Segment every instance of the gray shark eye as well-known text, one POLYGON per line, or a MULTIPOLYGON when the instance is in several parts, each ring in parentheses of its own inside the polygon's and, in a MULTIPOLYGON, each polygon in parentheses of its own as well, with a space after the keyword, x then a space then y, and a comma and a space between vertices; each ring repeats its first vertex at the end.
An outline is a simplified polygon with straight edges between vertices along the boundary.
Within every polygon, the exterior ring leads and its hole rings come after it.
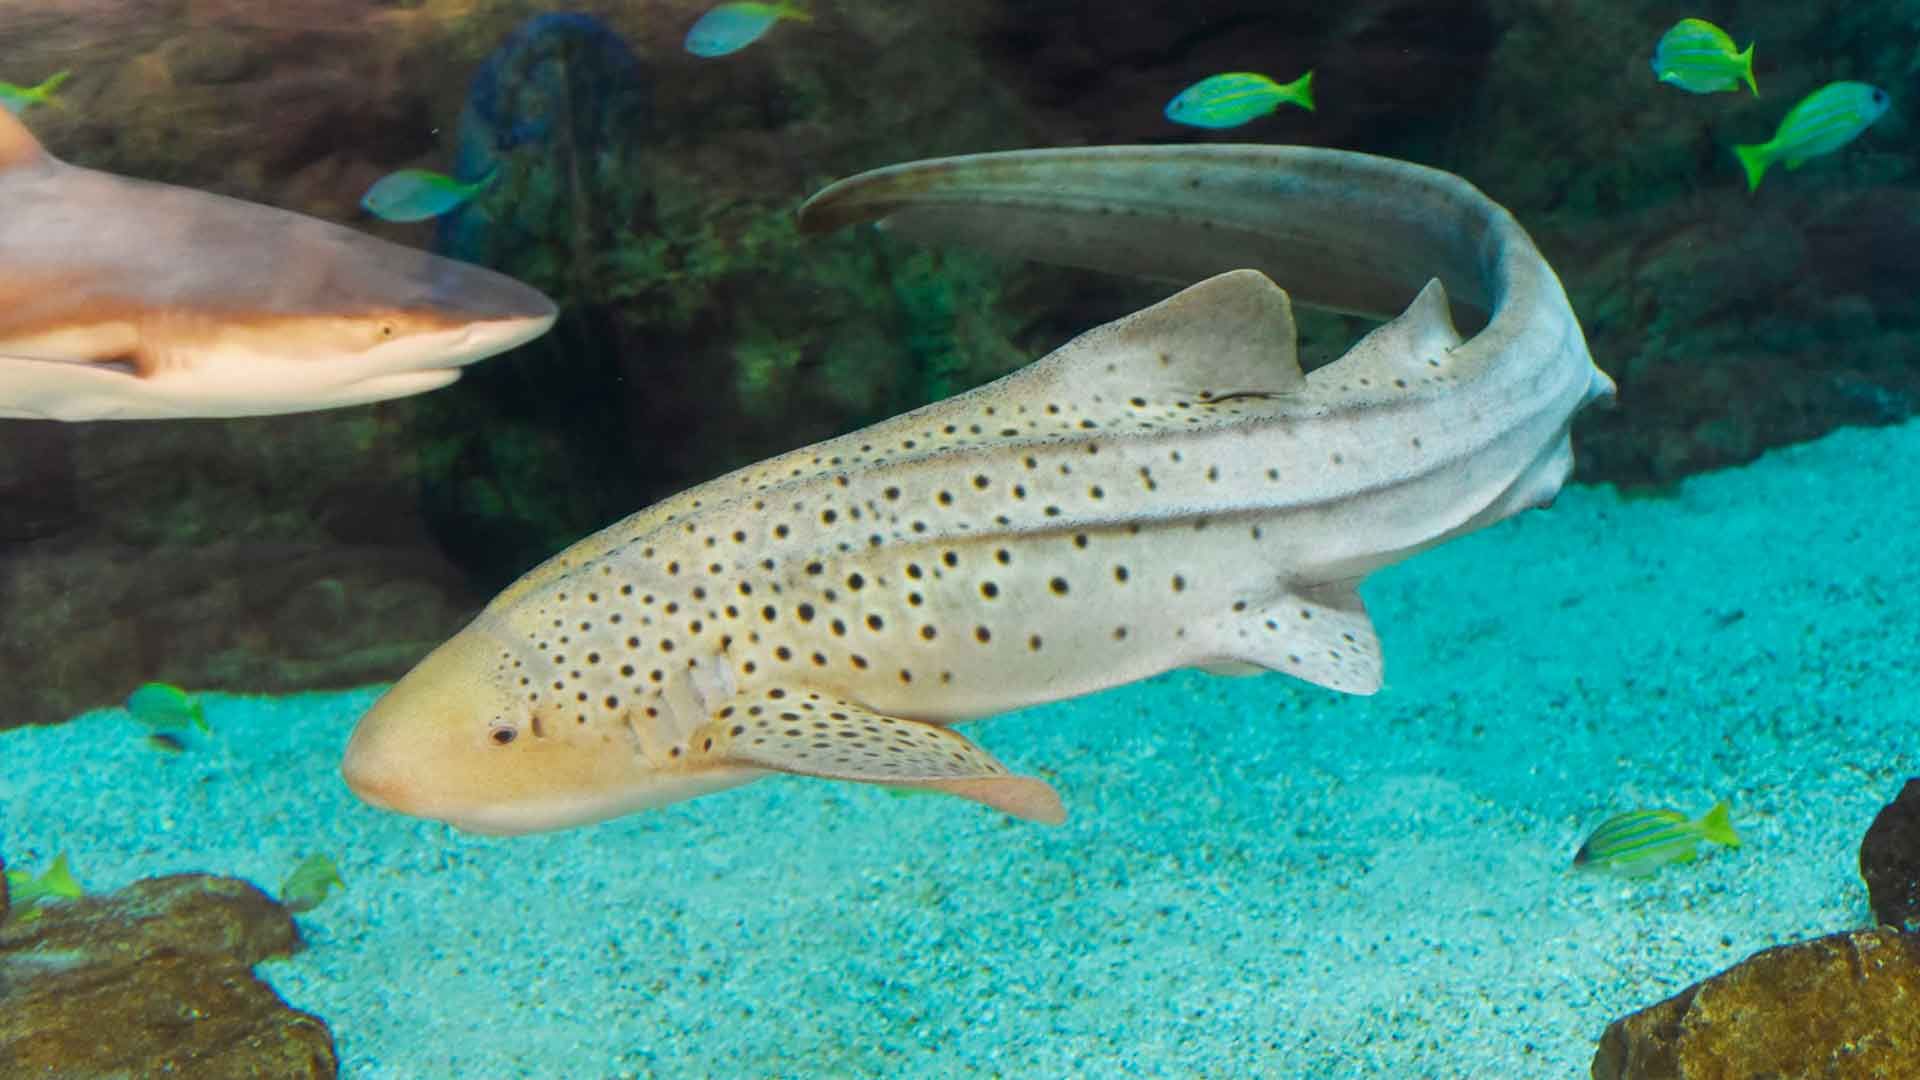
POLYGON ((489 737, 495 745, 504 746, 510 744, 517 738, 518 730, 514 725, 503 723, 495 723, 490 730, 489 737))
POLYGON ((393 337, 395 330, 392 324, 382 323, 379 329, 380 336, 384 339, 393 337))

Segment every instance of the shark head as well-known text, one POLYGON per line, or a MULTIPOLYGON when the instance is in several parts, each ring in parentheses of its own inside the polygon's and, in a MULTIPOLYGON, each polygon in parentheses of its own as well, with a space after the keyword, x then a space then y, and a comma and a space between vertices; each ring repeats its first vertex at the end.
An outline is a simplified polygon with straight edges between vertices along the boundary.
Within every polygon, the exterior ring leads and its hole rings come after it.
MULTIPOLYGON (((473 833, 514 835, 574 827, 732 787, 761 775, 757 769, 681 769, 665 743, 648 736, 671 722, 669 696, 624 702, 559 700, 549 693, 530 703, 532 683, 551 681, 550 661, 490 611, 427 656, 392 687, 359 720, 342 759, 342 774, 349 788, 362 800, 381 809, 442 821, 473 833)), ((572 662, 598 663, 583 656, 572 662)))
POLYGON ((359 404, 436 389, 457 379, 461 367, 535 339, 553 325, 557 309, 541 292, 497 272, 401 246, 320 219, 200 191, 130 179, 66 164, 45 153, 18 121, 0 115, 0 194, 14 210, 0 227, 0 415, 66 420, 267 415, 359 404))

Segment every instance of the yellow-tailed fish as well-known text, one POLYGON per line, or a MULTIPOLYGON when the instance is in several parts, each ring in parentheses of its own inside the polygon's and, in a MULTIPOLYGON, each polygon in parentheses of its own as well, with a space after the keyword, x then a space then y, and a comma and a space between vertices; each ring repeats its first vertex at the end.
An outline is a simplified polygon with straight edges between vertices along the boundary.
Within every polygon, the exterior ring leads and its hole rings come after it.
POLYGON ((1768 168, 1776 161, 1784 161, 1790 171, 1810 158, 1832 152, 1854 140, 1886 112, 1891 100, 1884 90, 1861 82, 1834 82, 1813 92, 1792 108, 1782 121, 1772 139, 1764 143, 1737 145, 1733 150, 1744 168, 1750 192, 1756 189, 1768 168))
POLYGON ((85 892, 71 873, 66 854, 62 853, 56 857, 50 867, 37 878, 25 871, 5 870, 5 875, 10 908, 21 912, 21 921, 29 921, 39 916, 38 906, 49 901, 77 899, 85 892))
POLYGON ((393 222, 415 222, 441 216, 468 202, 493 180, 493 171, 475 181, 463 182, 432 170, 412 168, 393 172, 375 182, 362 197, 361 206, 379 218, 393 222))
POLYGON ((1758 96, 1757 86, 1752 72, 1753 44, 1740 52, 1728 34, 1713 23, 1695 17, 1681 20, 1665 33, 1657 44, 1651 65, 1659 81, 1698 94, 1737 90, 1742 81, 1758 96))
POLYGON ((126 700, 125 707, 136 722, 158 731, 182 731, 191 726, 205 733, 210 733, 210 727, 205 719, 202 704, 193 696, 178 686, 157 682, 149 682, 136 689, 126 700))
POLYGON ((63 70, 32 87, 23 87, 9 82, 0 82, 0 107, 13 114, 18 115, 35 104, 59 104, 52 94, 70 77, 71 71, 63 70))
POLYGON ((1729 804, 1723 800, 1698 819, 1690 820, 1677 811, 1662 809, 1640 809, 1617 815, 1606 820, 1591 833, 1573 857, 1574 867, 1607 869, 1629 876, 1648 875, 1666 863, 1691 861, 1701 840, 1736 848, 1742 843, 1731 825, 1729 804))
POLYGON ((810 21, 811 17, 806 11, 791 3, 733 2, 719 5, 702 15, 689 30, 684 41, 685 50, 696 57, 711 58, 727 55, 744 48, 763 36, 780 20, 810 21))
POLYGON ((1315 108, 1311 90, 1312 70, 1284 85, 1264 75, 1241 72, 1218 74, 1202 80, 1183 90, 1170 101, 1165 110, 1166 117, 1176 123, 1212 129, 1232 128, 1272 112, 1282 103, 1290 103, 1311 111, 1315 108))
POLYGON ((280 889, 280 901, 287 909, 296 913, 310 911, 324 901, 334 888, 345 889, 345 884, 334 861, 325 854, 313 854, 304 859, 286 878, 280 889))

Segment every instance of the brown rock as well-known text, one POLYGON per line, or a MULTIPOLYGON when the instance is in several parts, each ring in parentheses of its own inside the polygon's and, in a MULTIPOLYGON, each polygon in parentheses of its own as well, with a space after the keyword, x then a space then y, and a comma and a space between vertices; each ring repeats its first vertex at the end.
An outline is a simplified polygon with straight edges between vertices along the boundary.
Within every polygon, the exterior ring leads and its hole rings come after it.
POLYGON ((1920 930, 1920 778, 1908 781, 1894 800, 1880 811, 1866 833, 1859 854, 1860 874, 1868 889, 1870 907, 1879 923, 1912 932, 1920 930))
POLYGON ((1920 938, 1885 927, 1839 934, 1762 951, 1660 1003, 1612 1023, 1604 1034, 1590 1071, 1594 1080, 1730 1080, 1763 1077, 1902 1079, 1920 1075, 1920 979, 1920 938))
POLYGON ((337 1064, 330 1032, 319 1018, 292 1009, 251 973, 252 965, 267 957, 287 955, 301 945, 291 917, 282 907, 248 883, 198 874, 142 880, 113 894, 44 906, 35 920, 0 922, 0 1075, 80 1077, 185 1075, 208 1080, 248 1077, 303 1078, 336 1076, 337 1064))

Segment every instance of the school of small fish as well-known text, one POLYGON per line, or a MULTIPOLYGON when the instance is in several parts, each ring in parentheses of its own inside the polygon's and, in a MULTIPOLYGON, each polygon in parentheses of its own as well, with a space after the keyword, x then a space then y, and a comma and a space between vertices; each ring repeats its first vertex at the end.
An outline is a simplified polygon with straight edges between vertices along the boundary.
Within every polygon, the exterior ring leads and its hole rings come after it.
MULTIPOLYGON (((1834 152, 1860 136, 1890 108, 1890 97, 1883 89, 1857 81, 1836 81, 1814 90, 1788 111, 1771 139, 1760 143, 1734 145, 1733 152, 1743 170, 1750 193, 1756 189, 1770 166, 1780 160, 1792 171, 1810 158, 1834 152)), ((1729 34, 1713 23, 1697 18, 1684 18, 1667 31, 1658 42, 1651 64, 1658 81, 1695 94, 1737 91, 1743 82, 1756 98, 1760 94, 1752 71, 1754 44, 1739 52, 1729 34)))

